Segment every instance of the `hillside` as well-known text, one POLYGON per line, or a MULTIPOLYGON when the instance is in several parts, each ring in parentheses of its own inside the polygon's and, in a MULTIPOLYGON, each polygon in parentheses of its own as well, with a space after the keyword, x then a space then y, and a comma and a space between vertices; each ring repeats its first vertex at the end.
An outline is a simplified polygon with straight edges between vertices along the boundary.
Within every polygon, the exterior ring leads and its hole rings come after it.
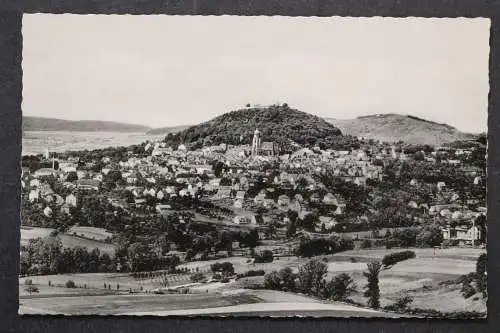
POLYGON ((361 138, 378 140, 387 142, 402 141, 413 144, 419 144, 440 145, 458 140, 474 139, 475 135, 461 132, 449 125, 438 123, 412 116, 395 114, 379 114, 377 115, 364 116, 353 119, 339 119, 327 118, 326 120, 341 129, 344 134, 356 136, 361 138))
POLYGON ((151 129, 146 126, 114 122, 104 121, 94 121, 90 120, 74 121, 51 118, 23 116, 23 131, 60 131, 95 132, 99 131, 108 132, 138 132, 143 133, 151 129))
POLYGON ((194 126, 175 134, 168 134, 164 141, 172 145, 182 143, 197 146, 225 143, 230 144, 250 144, 256 127, 262 132, 263 141, 274 141, 282 145, 287 145, 292 141, 302 145, 313 145, 328 142, 334 142, 342 133, 338 128, 319 117, 293 109, 284 104, 256 108, 247 108, 229 112, 215 118, 207 122, 194 126))
POLYGON ((191 126, 185 125, 179 125, 181 126, 164 127, 158 128, 154 128, 146 132, 147 135, 166 135, 170 133, 175 133, 180 132, 190 127, 191 126))

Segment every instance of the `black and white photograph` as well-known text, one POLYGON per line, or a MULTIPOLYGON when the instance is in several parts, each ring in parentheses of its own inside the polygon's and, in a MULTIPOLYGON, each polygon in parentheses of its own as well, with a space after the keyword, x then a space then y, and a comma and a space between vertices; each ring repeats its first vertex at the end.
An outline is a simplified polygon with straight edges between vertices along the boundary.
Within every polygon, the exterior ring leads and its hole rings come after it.
POLYGON ((490 19, 483 18, 400 18, 312 17, 25 14, 22 21, 23 47, 21 226, 19 281, 19 315, 70 315, 179 316, 445 318, 470 319, 487 318, 487 193, 486 189, 490 19))

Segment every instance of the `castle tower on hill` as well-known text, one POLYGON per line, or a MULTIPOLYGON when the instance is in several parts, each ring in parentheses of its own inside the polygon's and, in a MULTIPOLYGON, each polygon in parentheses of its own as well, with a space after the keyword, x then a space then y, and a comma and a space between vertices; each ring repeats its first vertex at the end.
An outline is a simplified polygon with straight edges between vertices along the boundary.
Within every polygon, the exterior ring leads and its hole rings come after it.
POLYGON ((252 144, 252 149, 251 151, 252 155, 258 155, 261 147, 261 141, 262 137, 261 133, 257 128, 254 133, 252 144))

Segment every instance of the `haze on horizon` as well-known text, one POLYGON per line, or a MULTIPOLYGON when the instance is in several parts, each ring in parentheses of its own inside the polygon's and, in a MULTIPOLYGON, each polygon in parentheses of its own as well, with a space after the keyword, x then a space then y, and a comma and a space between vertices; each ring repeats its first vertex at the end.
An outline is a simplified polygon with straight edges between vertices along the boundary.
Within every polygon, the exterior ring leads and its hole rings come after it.
POLYGON ((349 118, 378 113, 392 113, 407 114, 454 126, 463 131, 475 133, 485 131, 487 127, 489 37, 490 19, 362 18, 332 18, 159 16, 80 15, 24 14, 23 19, 23 115, 74 120, 94 120, 113 121, 159 127, 201 123, 223 113, 243 107, 248 103, 262 105, 284 102, 297 109, 327 118, 349 118))

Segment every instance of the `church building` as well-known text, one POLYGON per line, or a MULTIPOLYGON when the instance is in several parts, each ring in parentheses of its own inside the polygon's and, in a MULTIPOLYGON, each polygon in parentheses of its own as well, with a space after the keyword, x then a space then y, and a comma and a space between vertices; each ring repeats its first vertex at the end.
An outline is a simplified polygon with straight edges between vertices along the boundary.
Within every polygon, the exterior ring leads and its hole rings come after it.
POLYGON ((273 156, 278 155, 279 151, 278 145, 276 143, 272 142, 262 142, 262 133, 257 129, 256 129, 253 137, 251 154, 255 156, 256 155, 273 156))

